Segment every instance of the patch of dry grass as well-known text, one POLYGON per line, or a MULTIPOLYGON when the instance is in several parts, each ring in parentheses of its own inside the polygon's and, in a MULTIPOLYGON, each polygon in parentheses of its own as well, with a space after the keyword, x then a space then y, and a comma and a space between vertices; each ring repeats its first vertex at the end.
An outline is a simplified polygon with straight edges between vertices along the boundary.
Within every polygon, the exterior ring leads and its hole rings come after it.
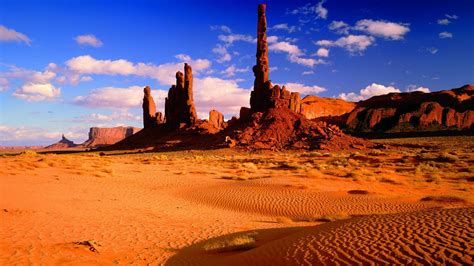
POLYGON ((467 200, 458 196, 452 195, 434 195, 430 196, 427 196, 422 198, 421 201, 429 201, 441 203, 467 203, 467 200))
POLYGON ((234 236, 226 239, 217 239, 209 242, 204 245, 203 249, 208 252, 222 252, 241 251, 248 250, 252 249, 256 247, 256 243, 255 238, 256 233, 249 233, 242 235, 238 236, 234 236))

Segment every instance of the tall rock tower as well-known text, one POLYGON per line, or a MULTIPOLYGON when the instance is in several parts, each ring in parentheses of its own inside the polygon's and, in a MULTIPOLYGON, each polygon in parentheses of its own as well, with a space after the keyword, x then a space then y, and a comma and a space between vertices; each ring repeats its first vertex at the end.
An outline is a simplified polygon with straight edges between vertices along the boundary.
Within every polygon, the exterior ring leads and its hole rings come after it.
POLYGON ((266 5, 261 3, 258 7, 257 41, 256 64, 253 68, 255 78, 254 85, 254 89, 251 94, 250 104, 252 111, 264 111, 266 108, 266 98, 268 94, 267 89, 269 88, 265 88, 265 84, 269 79, 268 47, 266 29, 267 29, 266 14, 266 5))

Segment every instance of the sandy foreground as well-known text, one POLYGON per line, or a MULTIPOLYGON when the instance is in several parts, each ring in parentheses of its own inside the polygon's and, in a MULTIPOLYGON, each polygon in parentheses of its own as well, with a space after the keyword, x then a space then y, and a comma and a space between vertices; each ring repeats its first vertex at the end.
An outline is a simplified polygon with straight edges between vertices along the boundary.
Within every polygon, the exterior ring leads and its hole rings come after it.
POLYGON ((164 153, 108 152, 103 157, 96 153, 38 154, 29 152, 19 155, 6 154, 0 157, 0 265, 42 264, 107 265, 111 264, 224 265, 379 264, 422 263, 472 265, 474 261, 474 211, 472 194, 474 187, 474 137, 445 137, 441 138, 390 140, 383 141, 392 145, 390 149, 331 153, 321 152, 252 152, 229 150, 168 152, 164 153))

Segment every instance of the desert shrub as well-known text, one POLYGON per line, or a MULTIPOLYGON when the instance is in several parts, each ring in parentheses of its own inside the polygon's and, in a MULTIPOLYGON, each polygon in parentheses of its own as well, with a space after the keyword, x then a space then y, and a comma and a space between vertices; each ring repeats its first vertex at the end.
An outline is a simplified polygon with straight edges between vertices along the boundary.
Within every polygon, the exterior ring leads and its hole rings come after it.
POLYGON ((204 245, 204 250, 210 252, 224 252, 244 250, 248 250, 256 247, 256 244, 254 236, 256 234, 245 234, 247 235, 236 236, 226 239, 220 240, 220 239, 209 242, 204 245))
POLYGON ((364 195, 369 194, 369 192, 365 190, 350 190, 346 193, 351 194, 360 195, 364 195))
POLYGON ((350 218, 350 214, 349 216, 348 214, 343 212, 344 213, 331 214, 323 215, 315 217, 307 216, 301 216, 293 219, 293 221, 298 222, 331 222, 346 219, 350 218))
POLYGON ((443 162, 454 162, 459 161, 459 157, 453 154, 447 153, 442 153, 442 154, 438 156, 437 160, 443 162))
POLYGON ((24 150, 26 151, 22 151, 20 154, 20 155, 33 156, 38 155, 36 151, 32 150, 24 150))

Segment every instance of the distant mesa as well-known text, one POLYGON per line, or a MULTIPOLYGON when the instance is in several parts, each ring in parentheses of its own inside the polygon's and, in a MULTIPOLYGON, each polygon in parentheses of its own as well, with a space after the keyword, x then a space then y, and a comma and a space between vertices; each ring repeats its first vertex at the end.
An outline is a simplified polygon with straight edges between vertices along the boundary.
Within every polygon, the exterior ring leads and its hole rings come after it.
POLYGON ((91 127, 89 133, 89 138, 85 142, 80 145, 86 148, 95 148, 109 145, 114 144, 136 133, 141 130, 140 128, 130 127, 115 127, 109 128, 91 127))
POLYGON ((76 144, 72 141, 68 140, 63 134, 61 140, 48 146, 44 149, 53 150, 82 149, 87 148, 96 148, 114 144, 136 133, 141 130, 140 128, 130 127, 116 127, 108 128, 92 127, 89 131, 89 138, 84 142, 80 144, 76 144))
POLYGON ((63 134, 61 140, 53 144, 46 147, 45 148, 45 149, 54 150, 60 150, 72 148, 79 146, 73 142, 67 139, 63 134))
POLYGON ((302 99, 301 104, 301 112, 305 117, 309 119, 313 119, 321 117, 335 116, 339 116, 352 111, 356 107, 356 103, 352 102, 348 102, 344 100, 335 98, 328 98, 320 97, 312 95, 308 95, 302 99))

